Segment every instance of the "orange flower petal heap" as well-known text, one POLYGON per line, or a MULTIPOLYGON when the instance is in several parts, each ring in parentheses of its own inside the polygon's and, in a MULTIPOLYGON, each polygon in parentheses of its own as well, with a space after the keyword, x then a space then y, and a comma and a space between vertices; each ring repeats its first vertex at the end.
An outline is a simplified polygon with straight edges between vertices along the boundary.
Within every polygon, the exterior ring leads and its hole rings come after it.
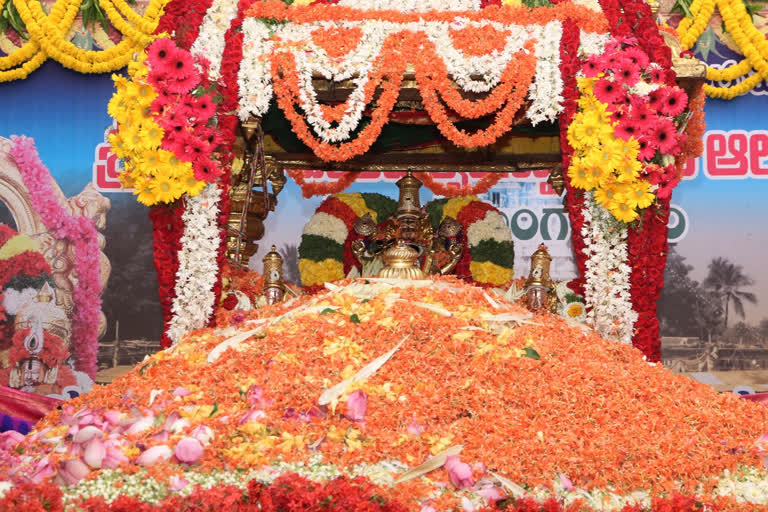
MULTIPOLYGON (((118 446, 123 456, 119 471, 136 472, 136 461, 151 448, 165 444, 147 475, 165 483, 181 470, 203 473, 220 470, 272 468, 313 460, 334 468, 385 467, 376 478, 384 493, 416 509, 442 485, 452 488, 444 468, 395 486, 391 483, 404 467, 414 467, 451 446, 462 445, 461 462, 484 464, 487 470, 518 484, 551 489, 558 473, 578 488, 594 492, 601 489, 622 497, 642 489, 654 496, 680 491, 711 500, 719 476, 760 466, 759 454, 752 448, 768 426, 768 409, 729 394, 719 395, 711 388, 646 362, 640 352, 626 345, 610 342, 548 313, 533 315, 497 296, 498 309, 492 306, 481 289, 447 277, 431 281, 341 281, 327 292, 251 312, 238 326, 197 330, 171 349, 158 353, 110 385, 96 389, 46 417, 15 451, 36 462, 46 456, 60 472, 65 460, 79 458, 79 451, 66 449, 75 441, 60 425, 89 413, 96 423, 109 416, 114 432, 104 444, 118 446), (203 453, 193 466, 182 464, 171 453, 182 438, 203 439, 203 453), (356 378, 362 368, 389 352, 392 356, 365 378, 356 378), (346 398, 365 394, 366 406, 350 415, 346 398), (334 386, 341 391, 320 407, 318 399, 334 386)), ((430 503, 432 507, 459 507, 464 491, 449 491, 430 503)), ((8 467, 1 457, 0 474, 18 474, 19 469, 8 467)))

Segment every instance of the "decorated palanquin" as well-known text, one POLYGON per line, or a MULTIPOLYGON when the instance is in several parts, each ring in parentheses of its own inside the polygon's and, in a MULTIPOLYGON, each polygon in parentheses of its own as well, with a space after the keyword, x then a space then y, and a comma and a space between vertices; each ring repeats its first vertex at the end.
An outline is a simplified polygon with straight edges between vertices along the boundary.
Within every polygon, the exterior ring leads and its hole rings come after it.
MULTIPOLYGON (((414 258, 421 273, 453 273, 477 282, 502 286, 512 265, 476 256, 467 224, 458 230, 464 241, 443 236, 457 229, 443 214, 403 227, 406 216, 379 213, 374 196, 341 194, 353 181, 379 173, 409 172, 459 213, 457 200, 485 192, 510 173, 549 169, 551 186, 565 197, 579 277, 569 284, 571 293, 586 302, 587 319, 602 335, 636 345, 653 361, 660 357, 655 302, 662 284, 670 196, 685 162, 700 150, 703 64, 683 56, 671 30, 660 30, 650 5, 638 0, 536 2, 508 5, 495 2, 388 3, 328 2, 286 4, 278 0, 203 0, 189 10, 177 0, 167 4, 157 32, 163 34, 129 67, 130 80, 117 78, 118 93, 109 108, 120 128, 111 138, 112 147, 125 162, 124 184, 134 187, 139 200, 153 207, 158 277, 165 310, 167 344, 204 325, 221 299, 221 284, 215 276, 226 258, 243 265, 253 252, 288 174, 308 195, 331 195, 318 211, 328 223, 312 218, 302 239, 301 280, 310 288, 343 276, 380 274, 386 252, 401 239, 400 257, 414 258), (472 172, 465 186, 445 186, 440 172, 472 172), (311 178, 306 169, 324 172, 333 179, 311 178)), ((486 253, 507 257, 512 250, 493 250, 486 253)))

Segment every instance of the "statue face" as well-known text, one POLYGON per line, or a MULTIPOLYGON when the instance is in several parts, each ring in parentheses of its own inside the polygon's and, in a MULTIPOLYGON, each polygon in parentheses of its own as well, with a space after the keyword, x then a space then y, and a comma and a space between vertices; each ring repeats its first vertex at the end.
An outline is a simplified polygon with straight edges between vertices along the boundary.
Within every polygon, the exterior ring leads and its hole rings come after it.
POLYGON ((42 382, 43 366, 40 360, 36 358, 30 358, 21 361, 22 369, 22 379, 25 386, 37 386, 42 382))

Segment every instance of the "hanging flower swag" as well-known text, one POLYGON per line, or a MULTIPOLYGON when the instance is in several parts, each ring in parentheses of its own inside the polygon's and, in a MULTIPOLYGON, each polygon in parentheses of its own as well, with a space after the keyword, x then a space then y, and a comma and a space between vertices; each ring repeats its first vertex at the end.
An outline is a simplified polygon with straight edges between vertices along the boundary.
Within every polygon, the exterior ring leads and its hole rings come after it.
MULTIPOLYGON (((324 283, 342 279, 351 272, 355 275, 369 275, 369 269, 362 268, 352 253, 352 241, 362 238, 354 232, 353 225, 357 219, 367 214, 380 226, 396 211, 397 202, 379 194, 364 193, 360 194, 337 194, 324 200, 304 227, 299 250, 299 269, 303 286, 312 291, 320 290, 324 283)), ((435 230, 446 216, 454 217, 462 226, 462 241, 465 247, 461 259, 454 273, 463 279, 487 286, 503 286, 512 279, 514 258, 510 232, 502 216, 497 209, 473 196, 434 200, 425 207, 435 230)))

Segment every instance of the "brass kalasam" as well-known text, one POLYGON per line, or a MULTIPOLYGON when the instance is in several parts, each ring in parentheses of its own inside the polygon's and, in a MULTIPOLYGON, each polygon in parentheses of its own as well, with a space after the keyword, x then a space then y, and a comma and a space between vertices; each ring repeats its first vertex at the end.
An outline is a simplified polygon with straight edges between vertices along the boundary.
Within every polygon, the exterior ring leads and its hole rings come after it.
POLYGON ((386 278, 407 279, 420 279, 424 278, 424 274, 418 266, 418 262, 419 252, 402 240, 398 240, 389 248, 383 252, 382 257, 384 268, 379 272, 378 277, 386 278))

